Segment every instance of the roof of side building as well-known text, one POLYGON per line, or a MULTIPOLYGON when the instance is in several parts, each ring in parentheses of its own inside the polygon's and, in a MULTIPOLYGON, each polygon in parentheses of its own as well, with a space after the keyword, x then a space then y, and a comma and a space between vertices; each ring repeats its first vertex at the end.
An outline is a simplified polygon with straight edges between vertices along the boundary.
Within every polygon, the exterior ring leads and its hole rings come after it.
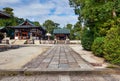
POLYGON ((54 29, 53 34, 70 34, 70 30, 68 29, 54 29))
POLYGON ((10 18, 11 16, 8 14, 0 10, 0 14, 3 18, 3 16, 6 17, 10 18))

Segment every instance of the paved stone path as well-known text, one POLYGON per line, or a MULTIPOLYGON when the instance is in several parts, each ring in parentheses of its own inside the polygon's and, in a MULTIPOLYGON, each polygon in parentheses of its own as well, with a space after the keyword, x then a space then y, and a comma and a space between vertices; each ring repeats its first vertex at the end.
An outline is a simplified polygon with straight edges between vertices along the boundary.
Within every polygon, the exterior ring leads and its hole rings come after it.
POLYGON ((83 69, 86 70, 90 70, 94 69, 92 67, 92 65, 91 65, 85 61, 80 57, 80 55, 75 52, 67 45, 56 45, 54 46, 49 50, 43 54, 39 56, 35 59, 34 59, 23 67, 26 68, 30 70, 35 69, 33 70, 37 69, 35 70, 42 70, 43 72, 43 69, 48 70, 63 70, 61 71, 68 70, 79 70, 83 69))
POLYGON ((56 74, 44 74, 32 76, 19 76, 21 75, 16 76, 6 77, 0 78, 0 81, 120 81, 120 76, 117 74, 98 74, 84 73, 74 73, 70 74, 64 73, 58 74, 54 73, 56 74))

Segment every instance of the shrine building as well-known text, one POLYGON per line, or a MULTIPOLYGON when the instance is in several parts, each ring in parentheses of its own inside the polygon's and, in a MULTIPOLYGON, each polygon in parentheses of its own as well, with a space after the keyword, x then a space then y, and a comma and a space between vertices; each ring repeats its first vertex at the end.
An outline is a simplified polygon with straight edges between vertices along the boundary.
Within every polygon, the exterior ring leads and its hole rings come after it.
POLYGON ((10 28, 14 29, 14 39, 24 40, 29 39, 30 39, 31 35, 32 37, 32 39, 39 40, 40 39, 44 39, 45 37, 46 30, 42 27, 40 26, 36 26, 32 23, 34 22, 32 22, 27 19, 25 21, 17 26, 10 26, 10 28))
POLYGON ((69 29, 54 29, 53 33, 54 35, 54 39, 59 40, 64 40, 69 39, 70 31, 69 29))

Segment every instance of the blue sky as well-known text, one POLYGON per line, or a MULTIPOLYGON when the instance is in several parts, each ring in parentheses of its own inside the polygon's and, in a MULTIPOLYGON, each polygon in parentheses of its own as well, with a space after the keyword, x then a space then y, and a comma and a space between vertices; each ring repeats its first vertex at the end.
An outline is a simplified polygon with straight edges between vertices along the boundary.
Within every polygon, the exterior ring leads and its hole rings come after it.
POLYGON ((49 20, 52 20, 57 23, 59 23, 61 27, 62 27, 69 23, 74 24, 77 22, 77 17, 74 13, 73 7, 72 9, 69 5, 69 1, 67 0, 0 0, 0 9, 4 8, 5 7, 10 7, 14 9, 14 13, 15 13, 14 15, 21 18, 28 19, 32 21, 39 21, 41 25, 45 20, 51 19, 49 20))

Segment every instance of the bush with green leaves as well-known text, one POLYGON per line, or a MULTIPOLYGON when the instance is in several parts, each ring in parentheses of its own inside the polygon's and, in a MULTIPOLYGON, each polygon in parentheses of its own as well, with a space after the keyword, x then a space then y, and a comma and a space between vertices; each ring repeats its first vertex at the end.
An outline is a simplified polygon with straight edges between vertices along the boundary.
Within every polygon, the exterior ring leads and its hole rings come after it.
POLYGON ((4 37, 3 33, 0 32, 0 39, 3 39, 4 37))
POLYGON ((4 37, 4 36, 0 31, 0 43, 1 41, 4 37))
POLYGON ((113 64, 117 64, 120 65, 120 28, 118 27, 113 27, 115 28, 111 28, 108 32, 106 38, 105 36, 104 45, 104 51, 103 51, 105 59, 111 63, 113 64))
POLYGON ((81 41, 82 47, 86 50, 90 51, 91 49, 92 44, 94 40, 93 34, 90 30, 84 29, 82 34, 81 41))
POLYGON ((92 46, 92 50, 95 55, 98 56, 103 57, 103 49, 104 37, 97 37, 94 41, 92 46))

